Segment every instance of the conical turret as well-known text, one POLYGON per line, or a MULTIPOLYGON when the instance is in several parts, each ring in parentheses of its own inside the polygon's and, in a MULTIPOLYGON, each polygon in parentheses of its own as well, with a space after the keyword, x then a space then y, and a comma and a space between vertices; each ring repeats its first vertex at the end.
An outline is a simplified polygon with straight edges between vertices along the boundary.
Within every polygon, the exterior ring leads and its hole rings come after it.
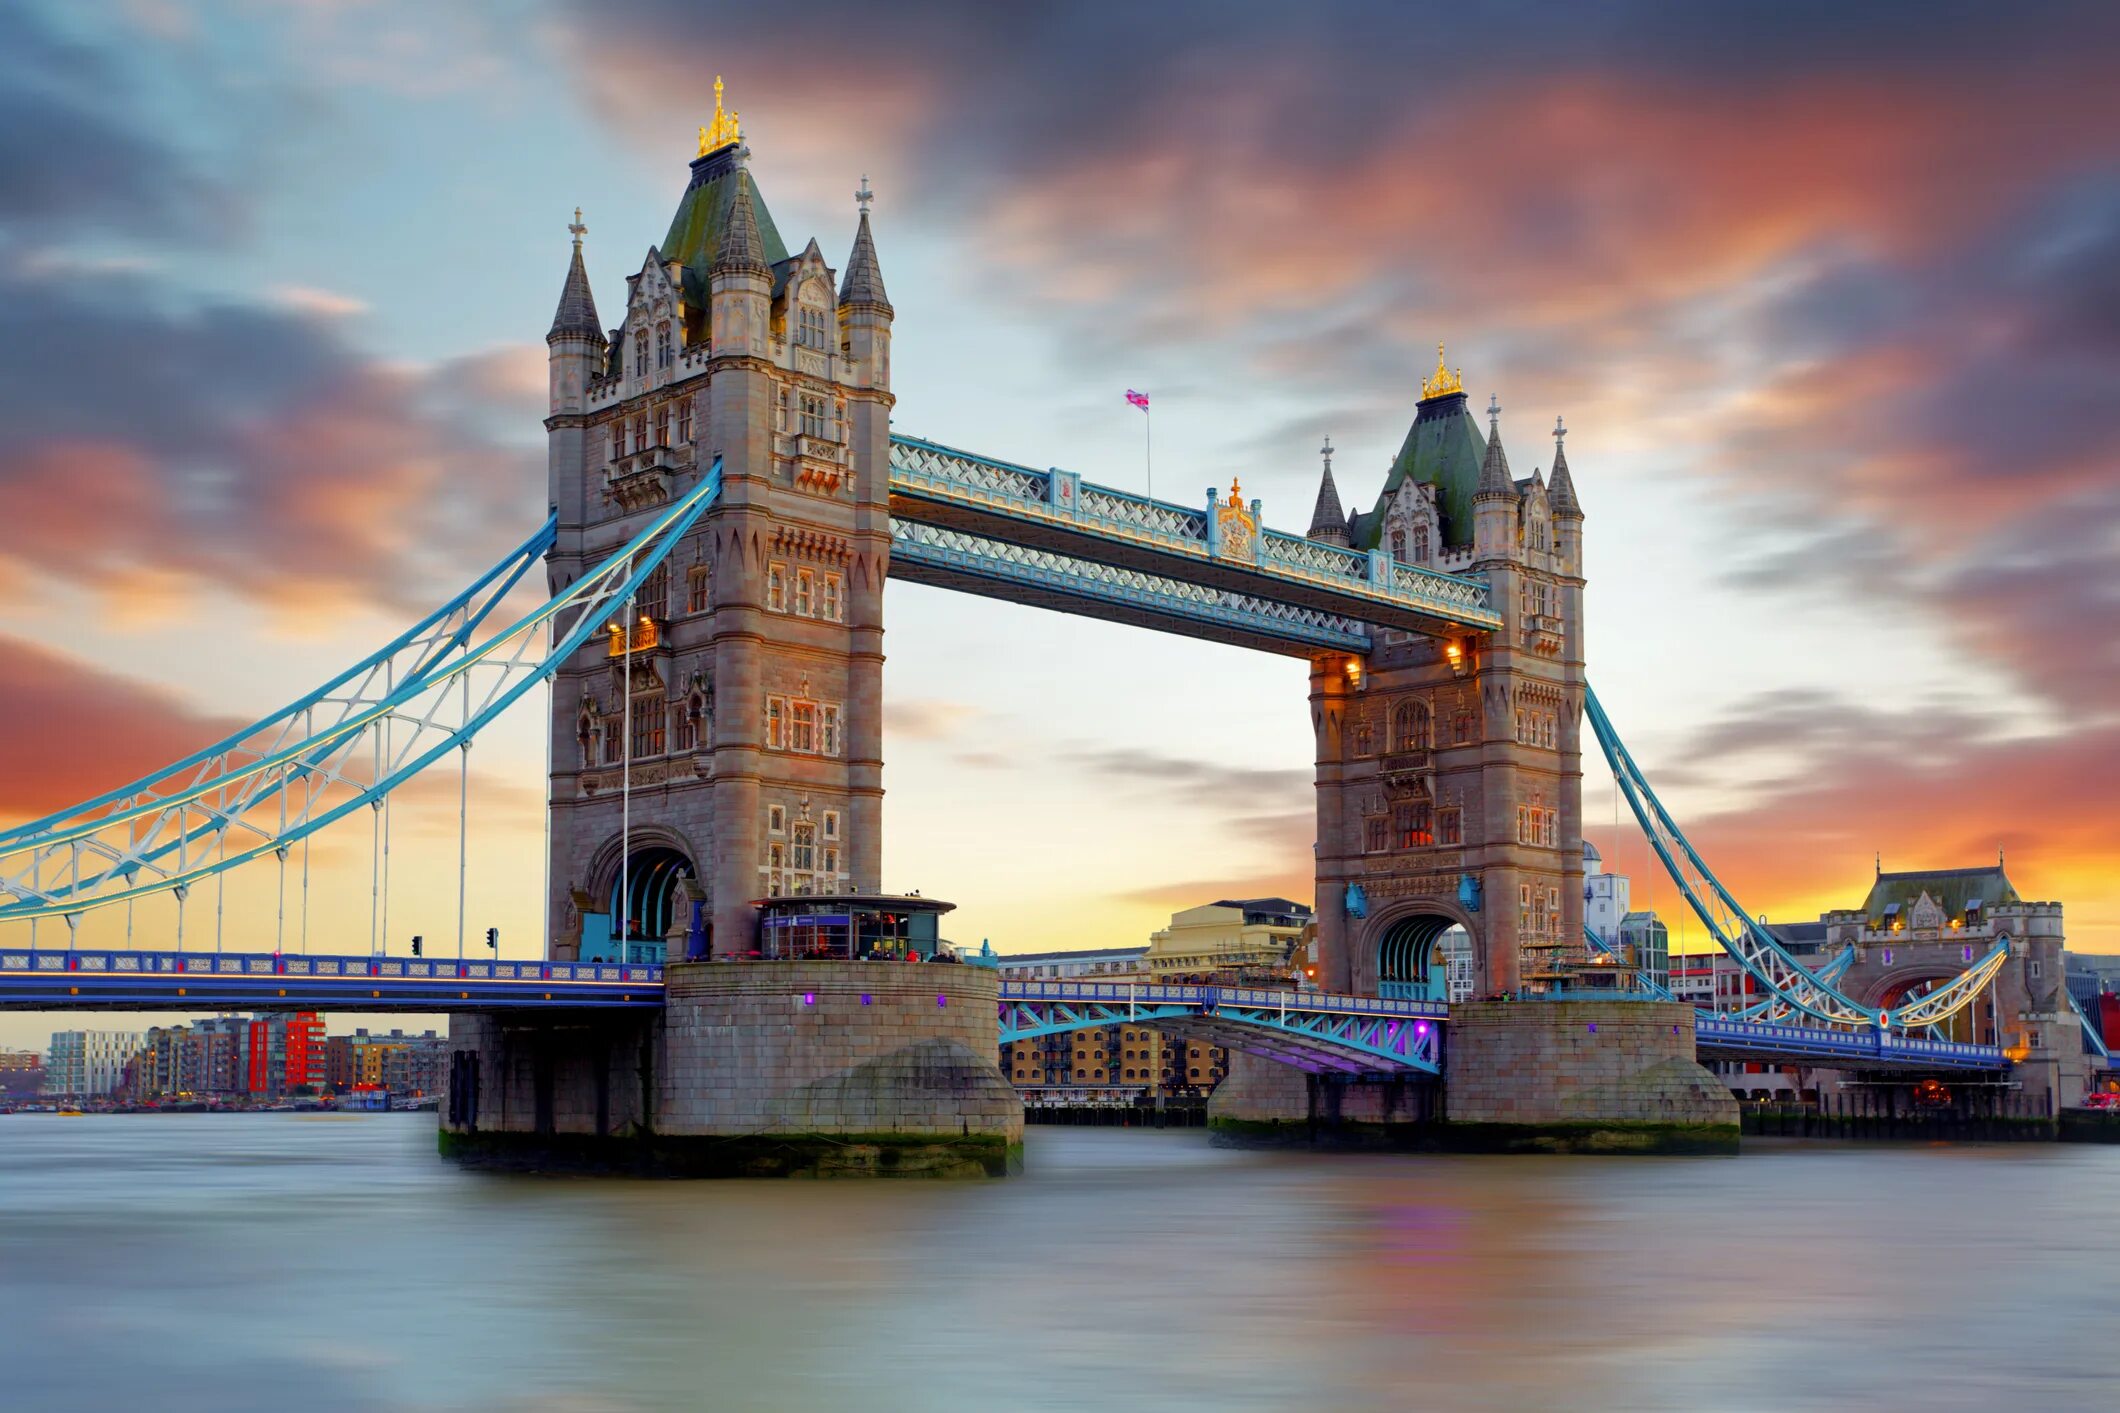
POLYGON ((1549 488, 1549 500, 1556 518, 1583 519, 1583 512, 1575 491, 1566 458, 1564 442, 1566 430, 1563 420, 1557 416, 1555 428, 1556 447, 1549 488))
POLYGON ((572 256, 552 325, 548 333, 548 344, 567 337, 582 337, 601 345, 605 340, 584 263, 582 238, 587 228, 582 224, 580 208, 576 208, 574 223, 568 228, 574 235, 572 256))
POLYGON ((1350 544, 1349 528, 1332 474, 1332 448, 1328 435, 1321 449, 1323 468, 1321 481, 1307 538, 1343 547, 1350 544))
POLYGON ((770 277, 771 272, 766 260, 765 248, 755 212, 749 173, 739 168, 732 176, 733 186, 727 220, 722 229, 710 269, 710 275, 715 277, 739 273, 770 277))
POLYGON ((842 305, 850 307, 863 306, 879 308, 887 314, 891 312, 873 240, 868 209, 870 194, 865 176, 857 196, 860 209, 856 236, 843 280, 839 298, 842 305))
POLYGON ((1499 406, 1497 398, 1490 398, 1490 427, 1478 482, 1473 498, 1475 503, 1492 498, 1515 501, 1518 495, 1499 432, 1499 406))

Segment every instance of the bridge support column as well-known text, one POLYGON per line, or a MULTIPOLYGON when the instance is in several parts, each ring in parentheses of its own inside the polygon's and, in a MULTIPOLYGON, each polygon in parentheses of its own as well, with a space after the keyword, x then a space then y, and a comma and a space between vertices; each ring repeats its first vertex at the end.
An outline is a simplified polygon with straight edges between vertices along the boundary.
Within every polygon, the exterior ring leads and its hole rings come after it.
POLYGON ((570 1022, 539 1017, 519 1023, 469 1016, 452 1021, 452 1060, 440 1140, 444 1154, 481 1166, 625 1171, 676 1176, 1001 1176, 1021 1166, 1022 1105, 996 1066, 998 977, 985 969, 963 966, 828 962, 692 963, 666 967, 666 1006, 653 1020, 570 1022))

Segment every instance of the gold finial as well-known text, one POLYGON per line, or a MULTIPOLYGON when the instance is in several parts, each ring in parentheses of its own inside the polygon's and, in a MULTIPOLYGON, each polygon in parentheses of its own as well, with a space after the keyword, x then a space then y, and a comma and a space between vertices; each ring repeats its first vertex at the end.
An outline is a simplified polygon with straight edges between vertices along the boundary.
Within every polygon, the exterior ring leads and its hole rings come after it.
POLYGON ((725 111, 723 102, 724 86, 722 79, 718 74, 714 84, 716 101, 714 114, 711 124, 700 128, 698 155, 702 157, 723 147, 735 144, 740 138, 740 115, 734 111, 725 111))
POLYGON ((1444 343, 1438 342, 1438 362, 1434 375, 1422 382, 1423 399, 1428 399, 1463 392, 1462 369, 1453 373, 1446 367, 1444 359, 1444 343))
POLYGON ((1241 482, 1233 476, 1231 490, 1229 494, 1228 505, 1234 508, 1241 508, 1242 504, 1241 495, 1241 482))

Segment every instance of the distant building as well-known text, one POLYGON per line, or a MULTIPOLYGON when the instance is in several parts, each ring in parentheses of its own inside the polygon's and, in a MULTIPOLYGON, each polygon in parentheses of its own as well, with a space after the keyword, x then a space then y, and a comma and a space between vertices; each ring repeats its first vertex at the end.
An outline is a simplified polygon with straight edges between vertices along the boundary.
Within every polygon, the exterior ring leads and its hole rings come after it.
MULTIPOLYGON (((1598 847, 1586 840, 1584 844, 1584 927, 1616 951, 1624 968, 1656 985, 1668 988, 1671 983, 1669 930, 1653 911, 1631 909, 1631 879, 1605 869, 1598 847)), ((1586 983, 1594 978, 1594 970, 1582 978, 1586 983)), ((1632 981, 1627 974, 1614 981, 1632 981)))
POLYGON ((0 1100, 13 1100, 34 1097, 43 1091, 45 1072, 43 1055, 33 1051, 0 1051, 0 1100))
POLYGON ((51 1038, 49 1062, 45 1073, 45 1093, 83 1098, 110 1094, 117 1089, 143 1037, 137 1032, 76 1030, 54 1033, 51 1038))
POLYGON ((431 1030, 413 1036, 395 1028, 387 1034, 372 1034, 363 1027, 350 1034, 326 1037, 323 1047, 326 1084, 335 1093, 378 1091, 394 1094, 428 1094, 440 1091, 448 1041, 431 1030))
POLYGON ((996 953, 993 964, 1004 980, 1019 981, 1097 978, 1138 978, 1146 974, 1142 961, 1148 950, 1147 945, 1138 946, 1017 953, 996 953))
POLYGON ((1226 899, 1174 913, 1168 926, 1153 933, 1143 963, 1150 976, 1162 979, 1223 974, 1271 973, 1277 980, 1291 976, 1292 954, 1312 919, 1312 909, 1282 897, 1226 899))

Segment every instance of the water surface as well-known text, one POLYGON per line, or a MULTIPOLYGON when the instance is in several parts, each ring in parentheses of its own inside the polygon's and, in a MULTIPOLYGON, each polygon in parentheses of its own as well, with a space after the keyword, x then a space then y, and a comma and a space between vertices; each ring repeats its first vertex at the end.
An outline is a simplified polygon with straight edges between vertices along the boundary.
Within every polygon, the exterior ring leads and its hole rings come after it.
POLYGON ((1664 1409, 2067 1410, 2120 1408, 2120 1147, 2026 1146, 1894 1147, 1752 1144, 1743 1159, 1463 1158, 1242 1153, 1211 1149, 1199 1133, 1033 1128, 1023 1179, 975 1184, 658 1183, 468 1175, 435 1159, 432 1115, 0 1117, 0 1409, 310 1412, 399 1409, 637 1413, 641 1410, 1077 1410, 1664 1409))

